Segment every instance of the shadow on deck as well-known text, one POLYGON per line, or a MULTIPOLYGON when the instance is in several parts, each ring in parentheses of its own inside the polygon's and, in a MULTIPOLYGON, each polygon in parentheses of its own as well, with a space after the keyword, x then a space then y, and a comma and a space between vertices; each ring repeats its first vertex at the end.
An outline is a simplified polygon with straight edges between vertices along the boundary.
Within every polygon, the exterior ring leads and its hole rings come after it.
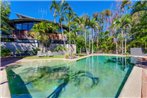
POLYGON ((6 58, 1 58, 1 66, 0 67, 6 67, 6 65, 13 63, 22 59, 24 57, 8 57, 6 58))

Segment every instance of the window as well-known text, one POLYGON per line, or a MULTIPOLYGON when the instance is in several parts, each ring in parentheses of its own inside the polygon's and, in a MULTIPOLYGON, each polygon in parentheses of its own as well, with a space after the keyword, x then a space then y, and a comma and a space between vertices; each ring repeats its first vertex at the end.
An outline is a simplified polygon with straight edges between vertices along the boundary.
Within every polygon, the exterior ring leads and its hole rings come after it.
POLYGON ((21 30, 22 28, 22 24, 15 24, 15 26, 17 30, 21 30))
POLYGON ((28 30, 31 30, 34 24, 35 23, 29 23, 28 28, 28 30))
POLYGON ((27 31, 31 30, 34 24, 34 22, 31 22, 27 23, 21 23, 15 24, 15 26, 17 30, 29 30, 27 31))
POLYGON ((22 30, 28 30, 28 23, 23 23, 22 26, 22 30))

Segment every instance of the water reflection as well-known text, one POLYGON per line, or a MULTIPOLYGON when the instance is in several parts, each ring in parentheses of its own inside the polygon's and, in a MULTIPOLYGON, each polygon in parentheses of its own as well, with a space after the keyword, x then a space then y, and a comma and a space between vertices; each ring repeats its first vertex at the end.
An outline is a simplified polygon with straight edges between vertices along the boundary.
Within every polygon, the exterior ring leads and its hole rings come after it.
POLYGON ((114 57, 107 59, 108 60, 104 63, 115 63, 116 66, 120 66, 120 69, 123 71, 128 70, 126 69, 130 66, 133 66, 135 64, 133 63, 132 63, 130 58, 124 57, 114 57))
POLYGON ((98 77, 94 77, 90 72, 81 71, 80 71, 73 73, 74 72, 67 73, 65 76, 65 78, 63 78, 63 83, 60 84, 47 98, 51 98, 49 97, 54 98, 58 98, 62 91, 66 86, 69 82, 74 81, 75 83, 75 85, 80 85, 81 83, 81 77, 86 77, 91 79, 92 81, 92 83, 90 87, 93 87, 98 84, 99 80, 99 78, 98 77))
MULTIPOLYGON (((81 88, 81 84, 83 85, 84 83, 84 87, 91 88, 92 88, 98 84, 99 80, 99 78, 95 76, 91 73, 87 71, 81 70, 75 71, 70 69, 70 67, 64 66, 50 66, 52 67, 47 66, 43 66, 41 67, 37 67, 37 71, 35 66, 33 69, 33 67, 29 67, 24 69, 21 73, 21 74, 26 76, 24 80, 25 80, 24 86, 30 85, 30 84, 34 86, 40 85, 36 83, 38 82, 36 81, 40 81, 39 80, 47 78, 48 83, 49 82, 53 80, 55 82, 57 79, 57 86, 54 91, 47 96, 47 98, 57 98, 61 95, 64 88, 70 83, 74 83, 75 86, 80 86, 81 88), (83 80, 84 78, 84 82, 83 80), (36 71, 33 71, 34 70, 36 71)), ((8 72, 12 71, 14 69, 18 67, 12 67, 10 70, 10 67, 8 72)), ((23 91, 22 94, 24 94, 23 91)))

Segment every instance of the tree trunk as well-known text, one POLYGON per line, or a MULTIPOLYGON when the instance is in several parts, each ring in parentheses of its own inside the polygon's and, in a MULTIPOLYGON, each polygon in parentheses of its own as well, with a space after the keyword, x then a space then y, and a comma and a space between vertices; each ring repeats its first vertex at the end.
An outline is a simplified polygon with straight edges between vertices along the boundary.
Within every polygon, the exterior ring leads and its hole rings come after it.
POLYGON ((94 51, 93 48, 93 38, 94 28, 92 31, 92 55, 94 51))
MULTIPOLYGON (((69 49, 70 53, 70 59, 72 57, 71 44, 71 36, 69 36, 69 40, 70 50, 69 49)), ((69 34, 70 32, 70 26, 68 26, 69 30, 69 34)), ((69 18, 69 22, 70 24, 70 20, 69 18)))
MULTIPOLYGON (((61 22, 61 28, 62 36, 64 37, 63 29, 62 24, 61 22)), ((64 46, 65 44, 65 37, 63 40, 64 46)))
POLYGON ((97 48, 98 50, 98 45, 99 41, 98 36, 98 31, 97 34, 97 48))
POLYGON ((123 43, 124 45, 123 38, 123 31, 121 31, 122 35, 122 56, 124 53, 123 51, 124 49, 123 43))
POLYGON ((116 43, 116 54, 118 54, 117 48, 118 46, 116 41, 116 43))
POLYGON ((126 47, 126 43, 127 41, 125 37, 125 55, 127 50, 126 47))
MULTIPOLYGON (((61 29, 63 40, 63 46, 66 47, 65 44, 65 38, 63 33, 63 29, 62 24, 61 22, 61 29)), ((65 55, 65 50, 64 53, 65 55)))
POLYGON ((86 32, 85 30, 85 45, 86 55, 87 53, 87 49, 86 45, 87 43, 86 38, 87 40, 86 32))
POLYGON ((89 54, 90 52, 90 36, 89 38, 89 54))
POLYGON ((56 15, 56 10, 55 10, 53 15, 54 19, 54 23, 56 23, 56 17, 55 13, 56 15))
POLYGON ((44 47, 43 43, 40 42, 39 45, 40 50, 41 48, 41 52, 44 52, 44 47))

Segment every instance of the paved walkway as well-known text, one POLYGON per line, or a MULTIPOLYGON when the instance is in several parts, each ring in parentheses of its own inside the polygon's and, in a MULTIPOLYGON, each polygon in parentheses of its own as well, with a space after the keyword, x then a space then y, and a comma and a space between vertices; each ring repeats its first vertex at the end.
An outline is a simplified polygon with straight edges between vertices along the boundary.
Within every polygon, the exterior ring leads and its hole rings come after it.
POLYGON ((9 64, 13 63, 22 59, 23 58, 15 57, 8 57, 6 58, 2 58, 1 61, 1 66, 0 67, 4 67, 9 64))
POLYGON ((0 70, 0 98, 11 98, 10 93, 10 92, 7 79, 7 75, 5 69, 4 70, 0 70))

